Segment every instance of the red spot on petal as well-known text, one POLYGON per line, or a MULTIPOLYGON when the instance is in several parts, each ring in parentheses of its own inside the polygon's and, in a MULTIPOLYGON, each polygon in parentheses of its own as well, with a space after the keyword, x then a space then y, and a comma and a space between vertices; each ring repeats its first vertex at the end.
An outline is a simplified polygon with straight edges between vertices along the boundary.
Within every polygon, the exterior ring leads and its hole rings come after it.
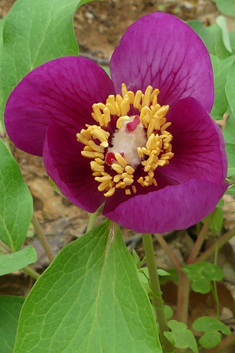
POLYGON ((139 116, 135 115, 137 116, 135 116, 133 121, 126 124, 126 128, 125 130, 126 132, 130 132, 134 131, 140 122, 140 120, 139 116))

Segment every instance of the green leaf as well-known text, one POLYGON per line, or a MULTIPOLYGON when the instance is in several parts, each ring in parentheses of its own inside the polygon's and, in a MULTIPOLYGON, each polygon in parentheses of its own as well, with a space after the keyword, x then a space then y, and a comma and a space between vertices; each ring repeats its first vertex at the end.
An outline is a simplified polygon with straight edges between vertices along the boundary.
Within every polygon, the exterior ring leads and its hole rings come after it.
POLYGON ((235 4, 234 0, 213 0, 215 3, 219 11, 225 14, 226 15, 235 17, 235 4))
POLYGON ((200 317, 194 321, 193 326, 193 330, 201 332, 205 332, 203 336, 200 338, 199 342, 203 347, 208 348, 212 348, 216 346, 220 343, 222 334, 221 333, 217 331, 220 331, 226 335, 230 335, 231 333, 227 326, 217 319, 215 318, 204 316, 206 317, 200 317))
MULTIPOLYGON (((152 297, 152 290, 150 285, 149 276, 149 272, 147 267, 143 267, 138 269, 138 276, 141 283, 143 287, 148 295, 148 296, 152 297)), ((161 269, 158 269, 157 271, 160 278, 163 277, 167 277, 167 279, 169 278, 170 274, 167 272, 161 269)))
POLYGON ((163 284, 171 280, 172 281, 176 283, 178 283, 178 273, 176 269, 174 268, 172 269, 170 269, 167 271, 168 275, 166 276, 161 276, 159 279, 161 284, 163 284))
POLYGON ((173 309, 169 306, 168 305, 164 305, 164 308, 165 316, 167 320, 171 318, 172 317, 174 313, 173 309))
POLYGON ((100 65, 105 71, 109 76, 109 78, 110 76, 111 78, 110 67, 106 65, 100 65))
POLYGON ((212 25, 208 27, 204 27, 200 21, 192 20, 194 21, 187 21, 188 25, 200 36, 210 54, 217 56, 220 59, 224 59, 230 56, 231 54, 226 48, 223 41, 222 32, 221 28, 216 24, 212 25))
POLYGON ((185 273, 192 283, 191 285, 193 290, 196 292, 206 293, 210 291, 211 287, 210 286, 210 282, 216 280, 214 281, 218 281, 222 280, 223 276, 223 272, 217 265, 205 262, 199 262, 195 264, 185 265, 182 269, 184 273, 185 273))
POLYGON ((224 138, 226 143, 225 146, 226 151, 228 159, 228 171, 227 176, 229 177, 235 174, 235 143, 234 138, 235 124, 235 120, 234 116, 230 115, 226 123, 226 126, 224 131, 223 132, 224 138))
POLYGON ((227 175, 228 177, 235 174, 235 143, 226 143, 226 145, 225 147, 228 159, 228 173, 227 175))
POLYGON ((233 62, 233 63, 229 69, 228 74, 227 82, 225 88, 226 93, 229 105, 231 109, 231 111, 234 117, 235 117, 235 98, 234 100, 235 94, 235 62, 233 62))
POLYGON ((233 184, 229 186, 226 192, 226 194, 234 196, 235 194, 235 184, 233 184))
POLYGON ((120 353, 127 352, 134 353, 151 352, 158 353, 162 352, 158 337, 157 329, 150 302, 139 281, 135 264, 122 239, 119 229, 115 232, 116 226, 106 221, 79 239, 63 248, 47 270, 43 273, 34 286, 23 307, 20 319, 15 349, 14 353, 36 353, 40 352, 47 353, 74 353, 95 352, 93 353, 120 353))
POLYGON ((197 344, 195 338, 193 334, 187 327, 184 323, 181 323, 175 320, 170 320, 168 323, 169 328, 170 326, 171 332, 164 332, 164 334, 176 348, 179 348, 183 349, 190 348, 193 352, 198 353, 198 349, 197 344))
POLYGON ((37 260, 37 254, 35 250, 32 246, 28 246, 17 252, 9 254, 0 254, 0 276, 7 274, 20 269, 28 265, 36 262, 37 260))
POLYGON ((215 93, 215 98, 211 113, 209 114, 211 115, 213 119, 217 120, 218 119, 223 119, 223 114, 227 111, 228 103, 227 97, 225 91, 225 87, 227 80, 229 70, 232 64, 235 59, 235 55, 232 56, 226 59, 221 60, 216 57, 217 56, 211 55, 211 59, 212 63, 214 77, 215 93))
POLYGON ((209 227, 213 234, 215 235, 221 231, 223 225, 224 215, 222 208, 217 207, 214 212, 209 215, 209 227))
POLYGON ((216 19, 216 23, 218 24, 222 31, 222 36, 224 44, 227 50, 231 53, 232 51, 229 35, 227 27, 226 18, 223 16, 218 16, 216 19))
POLYGON ((235 31, 231 31, 227 34, 229 34, 229 38, 231 46, 233 51, 235 51, 235 31))
POLYGON ((2 72, 3 54, 3 27, 6 17, 5 18, 0 20, 0 135, 4 135, 5 131, 5 129, 2 116, 3 116, 3 110, 4 102, 3 95, 3 91, 2 72))
POLYGON ((20 311, 24 301, 24 298, 20 297, 0 296, 0 341, 1 353, 13 353, 14 346, 17 328, 20 311))
POLYGON ((18 165, 1 139, 0 140, 0 238, 13 252, 20 249, 26 236, 33 212, 33 204, 32 197, 25 183, 18 165))
POLYGON ((38 66, 46 62, 55 58, 70 55, 78 55, 78 47, 73 28, 73 16, 76 9, 83 4, 90 0, 55 0, 51 1, 45 0, 18 0, 14 5, 4 20, 2 39, 3 43, 1 57, 1 72, 2 90, 0 94, 3 98, 0 114, 0 120, 2 120, 5 103, 10 93, 20 80, 29 72, 38 66))

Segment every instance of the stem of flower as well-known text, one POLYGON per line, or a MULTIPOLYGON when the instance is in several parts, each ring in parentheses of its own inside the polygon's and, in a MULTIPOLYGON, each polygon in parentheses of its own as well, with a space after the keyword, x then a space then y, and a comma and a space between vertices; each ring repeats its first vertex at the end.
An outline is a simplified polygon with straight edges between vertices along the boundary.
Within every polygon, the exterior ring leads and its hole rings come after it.
POLYGON ((40 277, 40 274, 38 273, 29 266, 25 266, 27 267, 22 268, 22 272, 23 271, 27 274, 29 275, 36 280, 40 277))
MULTIPOLYGON (((29 275, 36 280, 40 277, 40 274, 39 274, 31 268, 28 266, 25 267, 21 269, 21 270, 28 274, 29 275)), ((10 250, 8 251, 2 246, 0 244, 0 252, 5 254, 9 254, 11 253, 10 250)))
POLYGON ((142 236, 143 238, 143 242, 149 274, 150 283, 152 291, 153 297, 153 303, 155 307, 158 322, 160 330, 160 335, 162 346, 164 352, 174 352, 174 348, 172 344, 168 341, 164 335, 164 331, 169 331, 169 327, 168 327, 164 311, 164 302, 162 298, 162 292, 160 286, 155 257, 152 239, 151 235, 144 232, 142 236))
POLYGON ((225 349, 235 343, 235 331, 221 341, 218 345, 207 352, 208 353, 219 353, 224 352, 225 349))
POLYGON ((41 243, 48 258, 50 262, 52 262, 54 258, 54 256, 51 249, 49 244, 46 238, 38 221, 34 212, 32 219, 32 223, 33 225, 38 238, 41 243))
MULTIPOLYGON (((217 317, 215 318, 219 319, 219 300, 217 290, 217 284, 215 279, 213 282, 212 288, 212 292, 216 305, 217 313, 217 317)), ((216 238, 215 244, 216 242, 215 253, 214 264, 217 265, 218 261, 218 241, 216 238)))
POLYGON ((175 267, 178 273, 180 270, 182 265, 181 264, 177 258, 174 254, 169 246, 162 235, 158 233, 153 235, 156 237, 154 238, 156 238, 160 245, 164 250, 165 252, 168 256, 172 262, 175 267))
POLYGON ((193 264, 196 259, 203 243, 207 235, 209 227, 209 218, 208 216, 200 232, 196 241, 189 257, 187 261, 187 264, 193 264))
POLYGON ((95 220, 97 215, 98 210, 97 208, 96 212, 90 214, 87 226, 86 232, 89 232, 92 228, 93 230, 95 220))
POLYGON ((188 317, 189 296, 190 290, 190 281, 183 271, 180 271, 178 284, 177 303, 177 320, 187 325, 188 317))
POLYGON ((214 254, 215 252, 216 246, 218 246, 218 250, 224 245, 226 244, 231 237, 235 235, 235 227, 233 227, 221 237, 219 238, 217 242, 213 243, 207 250, 196 259, 194 263, 197 263, 201 261, 206 261, 211 258, 214 254))

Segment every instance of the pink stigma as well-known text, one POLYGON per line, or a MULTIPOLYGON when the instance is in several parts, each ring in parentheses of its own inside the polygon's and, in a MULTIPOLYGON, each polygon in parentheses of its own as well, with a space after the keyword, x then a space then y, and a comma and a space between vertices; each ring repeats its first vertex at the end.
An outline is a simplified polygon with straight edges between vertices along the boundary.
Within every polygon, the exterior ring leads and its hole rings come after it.
POLYGON ((115 155, 113 152, 107 152, 106 156, 105 157, 105 161, 108 165, 112 165, 112 162, 113 164, 116 160, 115 155))
POLYGON ((135 115, 137 116, 135 116, 133 121, 126 124, 126 128, 125 130, 126 132, 130 132, 134 131, 140 122, 140 120, 139 116, 135 115))
MULTIPOLYGON (((117 159, 115 157, 115 153, 111 152, 107 152, 105 156, 105 161, 110 167, 113 163, 117 162, 117 159)), ((124 157, 124 153, 122 152, 119 154, 123 157, 124 157)))

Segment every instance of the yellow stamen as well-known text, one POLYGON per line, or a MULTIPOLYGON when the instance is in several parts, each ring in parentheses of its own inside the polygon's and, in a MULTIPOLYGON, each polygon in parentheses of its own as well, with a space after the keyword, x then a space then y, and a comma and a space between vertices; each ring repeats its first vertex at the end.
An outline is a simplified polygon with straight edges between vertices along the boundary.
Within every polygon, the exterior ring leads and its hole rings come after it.
POLYGON ((103 153, 104 152, 104 148, 103 146, 99 146, 95 144, 93 140, 90 140, 89 142, 89 146, 95 151, 103 153))
POLYGON ((173 137, 167 130, 171 123, 167 121, 165 116, 169 109, 169 105, 161 106, 158 103, 158 98, 159 90, 148 86, 143 94, 139 89, 136 93, 127 90, 126 84, 122 84, 121 95, 109 95, 105 103, 101 102, 93 104, 92 118, 99 124, 95 125, 84 124, 87 127, 76 134, 77 140, 85 146, 81 153, 83 157, 91 159, 90 165, 95 181, 99 182, 98 190, 104 193, 104 196, 109 197, 113 196, 117 188, 125 189, 125 195, 137 194, 136 182, 143 187, 147 187, 151 185, 157 186, 157 182, 154 176, 156 168, 169 164, 170 159, 174 156, 171 143, 173 137), (126 149, 129 141, 125 142, 125 146, 122 145, 122 137, 118 138, 118 147, 116 152, 115 149, 116 140, 111 140, 109 131, 113 131, 113 124, 110 129, 110 122, 116 122, 116 129, 115 133, 123 133, 122 127, 125 120, 125 124, 132 123, 128 132, 128 140, 130 137, 130 147, 133 143, 132 136, 136 137, 138 142, 136 149, 135 161, 132 166, 132 152, 128 151, 130 157, 125 157, 126 149), (134 116, 130 116, 129 110, 133 108, 138 111, 139 122, 136 127, 134 121, 134 116), (142 176, 137 179, 135 174, 136 168, 142 171, 142 176), (140 140, 139 131, 143 131, 140 140), (107 153, 113 153, 113 157, 107 155, 107 153))
POLYGON ((152 94, 153 88, 150 86, 148 86, 145 92, 144 97, 142 104, 142 106, 149 106, 150 104, 151 92, 152 94))
POLYGON ((137 190, 135 185, 132 185, 132 189, 134 193, 137 193, 137 190))
POLYGON ((104 158, 104 154, 97 152, 91 152, 85 151, 81 151, 81 153, 83 156, 84 157, 91 158, 95 159, 96 157, 100 158, 104 158))
POLYGON ((97 172, 103 172, 104 170, 104 166, 99 164, 94 161, 93 160, 90 164, 92 171, 97 172))
POLYGON ((124 168, 125 168, 127 164, 126 160, 122 157, 120 153, 115 153, 115 157, 118 163, 124 168))
POLYGON ((104 182, 108 181, 108 182, 112 180, 112 177, 111 176, 107 174, 108 175, 106 175, 102 177, 96 177, 95 180, 99 182, 104 182))
POLYGON ((122 115, 126 115, 129 111, 130 107, 129 99, 127 96, 121 103, 121 113, 122 115))
POLYGON ((135 169, 128 165, 125 167, 125 171, 129 174, 133 174, 135 171, 135 169))
POLYGON ((142 97, 142 93, 141 91, 137 91, 134 99, 134 107, 138 109, 140 105, 140 102, 142 97))
POLYGON ((113 196, 116 190, 116 188, 114 187, 112 188, 107 192, 103 195, 106 197, 108 197, 113 196))
POLYGON ((132 184, 134 180, 132 179, 127 178, 123 179, 123 182, 127 185, 131 185, 132 184))
POLYGON ((114 163, 112 165, 112 169, 116 171, 117 173, 122 174, 124 170, 123 167, 118 164, 114 163))
POLYGON ((122 122, 124 121, 128 121, 129 119, 129 117, 125 115, 126 116, 122 116, 117 120, 116 125, 116 126, 119 130, 122 126, 122 122))

